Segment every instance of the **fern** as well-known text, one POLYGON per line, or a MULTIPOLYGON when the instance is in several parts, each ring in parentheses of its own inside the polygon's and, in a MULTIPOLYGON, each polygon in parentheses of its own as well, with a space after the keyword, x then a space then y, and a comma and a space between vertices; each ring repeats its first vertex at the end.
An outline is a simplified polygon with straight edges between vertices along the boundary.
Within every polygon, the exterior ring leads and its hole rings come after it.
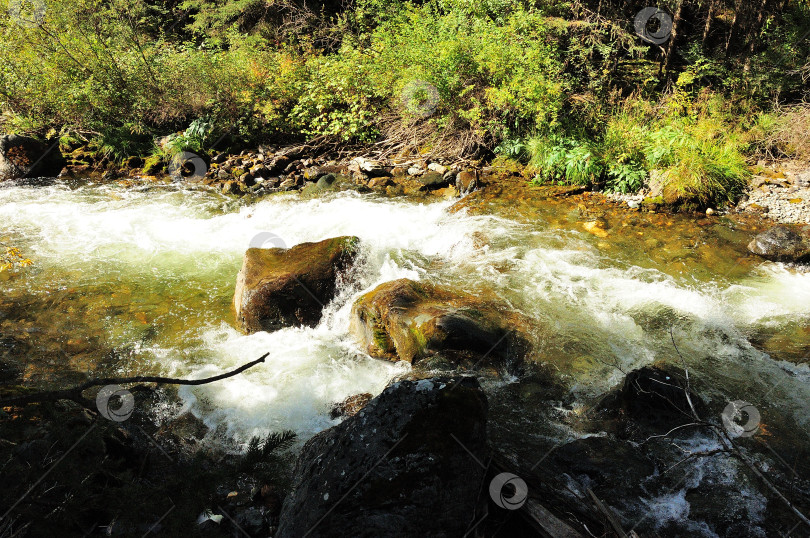
POLYGON ((240 467, 244 470, 251 469, 261 463, 265 462, 279 451, 287 449, 292 446, 297 437, 296 433, 290 430, 286 430, 281 432, 274 432, 269 434, 264 438, 257 436, 252 437, 248 443, 244 454, 240 462, 240 467))

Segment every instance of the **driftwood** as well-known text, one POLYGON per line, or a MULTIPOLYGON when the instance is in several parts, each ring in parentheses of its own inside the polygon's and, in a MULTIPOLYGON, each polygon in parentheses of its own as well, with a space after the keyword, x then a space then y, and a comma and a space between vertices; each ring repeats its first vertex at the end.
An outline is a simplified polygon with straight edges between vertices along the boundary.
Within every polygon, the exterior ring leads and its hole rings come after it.
MULTIPOLYGON (((538 536, 545 538, 583 538, 593 531, 603 536, 610 536, 609 531, 603 524, 599 513, 594 510, 585 502, 572 507, 572 501, 560 494, 560 487, 537 474, 534 469, 523 465, 501 453, 496 452, 493 456, 489 471, 489 478, 499 473, 508 472, 516 474, 528 484, 528 495, 524 505, 514 512, 514 516, 522 520, 525 526, 538 536)), ((490 492, 484 491, 487 496, 490 492)))
MULTIPOLYGON (((191 380, 156 376, 143 376, 112 378, 106 378, 90 380, 76 387, 61 390, 37 392, 8 398, 0 399, 0 407, 17 406, 33 403, 52 402, 63 400, 69 400, 91 409, 95 409, 95 402, 84 397, 82 392, 94 387, 101 387, 109 385, 121 385, 135 383, 150 383, 176 385, 189 385, 193 386, 207 384, 234 376, 260 363, 264 362, 269 353, 266 353, 259 358, 228 372, 207 378, 191 380)), ((127 389, 131 392, 150 390, 148 386, 138 385, 127 389)))

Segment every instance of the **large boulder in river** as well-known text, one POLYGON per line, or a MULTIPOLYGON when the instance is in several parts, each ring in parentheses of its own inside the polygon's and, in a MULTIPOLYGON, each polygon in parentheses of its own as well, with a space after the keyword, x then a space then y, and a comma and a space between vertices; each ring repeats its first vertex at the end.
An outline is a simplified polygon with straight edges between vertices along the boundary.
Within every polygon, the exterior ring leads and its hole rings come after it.
POLYGON ((521 358, 528 349, 528 341, 522 328, 528 325, 524 319, 505 305, 437 287, 428 283, 401 279, 383 284, 358 299, 353 306, 351 320, 352 331, 364 344, 370 356, 392 360, 404 360, 412 363, 437 354, 455 363, 468 361, 476 364, 484 358, 503 364, 521 358))
POLYGON ((627 374, 622 385, 616 388, 601 399, 600 406, 608 415, 619 418, 627 430, 639 433, 643 437, 652 434, 663 433, 682 425, 695 421, 693 410, 701 417, 709 414, 708 405, 688 379, 686 371, 665 361, 659 361, 653 364, 634 370, 627 374))
POLYGON ((234 299, 237 321, 245 332, 272 331, 285 327, 299 325, 314 326, 320 321, 324 306, 336 295, 338 276, 351 268, 358 253, 359 238, 353 237, 338 237, 315 243, 303 243, 290 248, 252 248, 247 251, 237 281, 234 299))
POLYGON ((464 535, 472 523, 470 516, 474 513, 485 470, 477 461, 486 461, 487 452, 486 431, 487 400, 475 378, 448 378, 398 382, 390 386, 356 415, 314 437, 306 443, 296 465, 293 491, 283 505, 276 538, 297 538, 303 536, 349 536, 454 537, 464 535))
POLYGON ((64 166, 65 161, 58 148, 58 144, 53 144, 49 146, 42 142, 33 138, 16 135, 1 135, 0 140, 0 181, 19 178, 48 176, 53 177, 57 176, 64 166))
POLYGON ((749 251, 769 260, 787 262, 805 262, 810 261, 810 236, 806 233, 801 233, 787 226, 776 226, 756 236, 748 245, 749 251))

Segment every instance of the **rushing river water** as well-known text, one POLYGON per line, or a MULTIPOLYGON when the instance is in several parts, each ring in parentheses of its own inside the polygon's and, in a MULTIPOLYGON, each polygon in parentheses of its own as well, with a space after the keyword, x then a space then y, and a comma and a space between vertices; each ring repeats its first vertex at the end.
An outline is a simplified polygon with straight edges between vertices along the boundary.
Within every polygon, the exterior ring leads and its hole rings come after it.
MULTIPOLYGON (((425 279, 477 293, 493 293, 535 321, 536 359, 550 363, 566 381, 576 402, 599 395, 622 381, 624 372, 674 355, 672 336, 695 377, 705 380, 720 400, 746 400, 757 406, 765 419, 792 429, 797 441, 807 444, 810 373, 802 354, 810 349, 810 274, 744 256, 744 240, 749 237, 730 224, 716 223, 695 243, 694 224, 679 219, 659 227, 613 225, 604 235, 588 233, 560 207, 537 212, 531 219, 448 211, 452 201, 425 203, 344 192, 313 199, 283 194, 252 202, 170 185, 134 187, 54 184, 0 187, 0 243, 19 247, 34 264, 1 285, 0 326, 6 357, 16 358, 28 383, 48 386, 81 379, 83 375, 156 373, 204 378, 270 353, 267 363, 214 385, 179 390, 183 402, 210 425, 241 438, 289 427, 305 438, 335 422, 329 419, 329 405, 359 392, 379 393, 393 377, 408 372, 408 366, 370 359, 348 332, 352 297, 395 278, 425 279), (343 235, 360 236, 364 255, 360 282, 342 290, 319 326, 245 336, 235 329, 231 305, 236 275, 251 238, 262 232, 272 232, 289 245, 343 235)), ((495 418, 502 417, 504 440, 511 429, 522 433, 511 437, 514 451, 529 456, 551 439, 575 435, 569 431, 544 428, 532 420, 531 398, 514 397, 507 387, 520 384, 508 378, 492 385, 495 418)))

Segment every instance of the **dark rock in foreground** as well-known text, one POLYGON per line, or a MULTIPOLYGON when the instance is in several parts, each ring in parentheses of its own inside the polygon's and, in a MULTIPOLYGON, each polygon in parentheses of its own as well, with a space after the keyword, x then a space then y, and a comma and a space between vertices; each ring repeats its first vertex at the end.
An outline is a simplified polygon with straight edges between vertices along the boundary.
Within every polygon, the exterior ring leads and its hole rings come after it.
POLYGON ((776 226, 756 236, 748 245, 749 251, 760 256, 773 261, 790 262, 810 262, 810 238, 786 226, 776 226))
POLYGON ((238 276, 234 299, 237 321, 245 332, 271 331, 290 326, 301 325, 314 326, 320 321, 324 305, 333 299, 337 290, 337 279, 340 274, 350 269, 357 256, 359 239, 355 237, 338 237, 315 243, 303 243, 288 249, 280 248, 251 248, 246 252, 242 268, 238 276))
POLYGON ((0 139, 0 180, 17 179, 31 177, 56 177, 65 165, 65 161, 60 152, 58 147, 48 146, 42 142, 33 138, 16 135, 2 135, 0 139))
POLYGON ((296 466, 294 490, 284 503, 277 538, 290 538, 304 536, 356 536, 452 537, 464 535, 471 523, 485 470, 471 455, 485 461, 487 399, 474 378, 436 378, 394 383, 356 415, 312 438, 304 447, 296 466))
POLYGON ((352 331, 365 345, 370 356, 392 360, 403 360, 413 363, 437 353, 456 363, 466 359, 475 362, 485 358, 504 362, 522 358, 528 348, 527 338, 522 335, 527 323, 518 314, 509 310, 505 305, 484 301, 476 297, 439 288, 429 283, 401 279, 383 284, 358 299, 352 310, 352 331))

